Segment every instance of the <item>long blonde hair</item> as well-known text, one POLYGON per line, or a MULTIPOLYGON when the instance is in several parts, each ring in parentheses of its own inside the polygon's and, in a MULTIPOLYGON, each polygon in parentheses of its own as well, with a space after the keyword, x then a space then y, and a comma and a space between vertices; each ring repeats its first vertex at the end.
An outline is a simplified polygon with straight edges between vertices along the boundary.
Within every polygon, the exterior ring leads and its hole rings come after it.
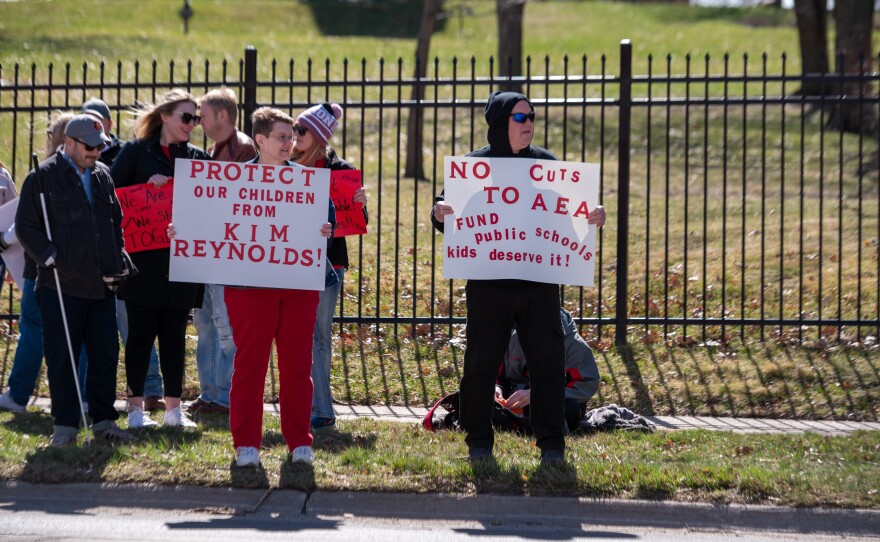
POLYGON ((135 122, 134 131, 136 138, 144 138, 153 137, 159 134, 161 130, 163 122, 161 116, 162 112, 168 114, 173 112, 179 104, 187 102, 192 103, 194 107, 197 107, 197 101, 192 95, 183 89, 179 88, 175 88, 158 97, 156 104, 148 104, 143 106, 135 111, 137 118, 135 122))
POLYGON ((47 138, 46 157, 51 157, 61 145, 64 141, 64 132, 68 123, 77 113, 69 111, 65 112, 59 112, 57 117, 48 124, 47 131, 47 138))
POLYGON ((322 158, 326 160, 329 158, 329 144, 324 146, 319 145, 316 140, 315 140, 313 145, 307 150, 303 152, 297 151, 296 147, 292 147, 290 160, 301 165, 308 167, 314 167, 318 160, 322 158))

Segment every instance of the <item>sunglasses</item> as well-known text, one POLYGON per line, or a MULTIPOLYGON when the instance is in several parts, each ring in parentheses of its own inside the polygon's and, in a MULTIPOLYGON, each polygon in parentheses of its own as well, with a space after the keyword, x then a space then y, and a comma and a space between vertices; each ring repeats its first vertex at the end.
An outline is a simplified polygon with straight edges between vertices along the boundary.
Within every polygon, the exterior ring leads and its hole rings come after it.
POLYGON ((89 145, 78 139, 72 138, 73 139, 79 143, 84 147, 86 151, 91 152, 98 149, 102 149, 103 148, 103 144, 97 145, 95 146, 89 145))
POLYGON ((534 122, 535 118, 535 112, 534 111, 527 113, 514 113, 510 115, 512 117, 513 121, 520 124, 524 123, 528 120, 534 122))
POLYGON ((179 114, 183 123, 186 124, 193 122, 196 124, 200 124, 201 116, 192 114, 188 112, 174 112, 174 114, 179 114))
POLYGON ((297 135, 301 137, 305 135, 308 131, 308 128, 304 127, 300 125, 293 125, 293 130, 297 135))

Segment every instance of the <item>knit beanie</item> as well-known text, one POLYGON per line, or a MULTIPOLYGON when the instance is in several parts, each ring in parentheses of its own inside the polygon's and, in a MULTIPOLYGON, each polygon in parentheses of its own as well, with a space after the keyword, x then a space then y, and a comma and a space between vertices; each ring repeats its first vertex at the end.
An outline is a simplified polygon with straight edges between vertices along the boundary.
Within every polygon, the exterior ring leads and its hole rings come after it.
POLYGON ((337 128, 338 124, 338 119, 342 117, 343 112, 342 107, 335 103, 330 104, 324 103, 309 108, 299 115, 296 121, 299 124, 309 129, 315 137, 320 146, 325 146, 337 128))

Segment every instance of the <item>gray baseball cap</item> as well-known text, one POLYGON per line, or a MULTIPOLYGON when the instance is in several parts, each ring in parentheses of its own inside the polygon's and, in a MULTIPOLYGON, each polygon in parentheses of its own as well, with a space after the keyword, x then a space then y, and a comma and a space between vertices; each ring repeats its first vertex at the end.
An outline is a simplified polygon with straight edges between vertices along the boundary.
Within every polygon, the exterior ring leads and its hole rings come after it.
POLYGON ((83 104, 81 110, 82 113, 86 113, 91 111, 96 113, 103 119, 111 119, 111 113, 107 104, 103 101, 97 98, 92 98, 83 104))
POLYGON ((102 124, 92 116, 83 114, 72 117, 66 126, 65 131, 65 135, 81 142, 87 145, 95 147, 100 146, 111 141, 104 133, 102 124))

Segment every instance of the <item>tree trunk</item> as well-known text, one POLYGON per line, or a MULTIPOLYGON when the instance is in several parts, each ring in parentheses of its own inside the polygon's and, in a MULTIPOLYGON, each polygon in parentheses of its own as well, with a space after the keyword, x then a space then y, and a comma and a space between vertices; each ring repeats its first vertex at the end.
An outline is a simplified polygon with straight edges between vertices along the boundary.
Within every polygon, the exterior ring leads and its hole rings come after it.
MULTIPOLYGON (((872 26, 874 7, 874 0, 849 0, 845 2, 836 2, 835 7, 836 36, 835 45, 836 71, 841 74, 856 75, 870 73, 873 65, 872 46, 872 26)), ((865 104, 860 108, 858 103, 846 102, 835 106, 829 119, 828 126, 835 129, 869 135, 877 137, 877 116, 874 106, 865 104)), ((868 83, 861 81, 845 81, 840 86, 840 95, 855 98, 872 95, 873 90, 868 83)))
MULTIPOLYGON (((829 66, 828 61, 827 21, 826 0, 795 0, 795 8, 802 61, 802 73, 807 74, 823 74, 828 73, 829 66)), ((828 90, 821 80, 806 80, 798 94, 810 96, 817 96, 827 94, 828 90)))
MULTIPOLYGON (((424 179, 423 154, 423 109, 420 102, 424 99, 424 87, 418 84, 414 84, 411 95, 411 100, 415 105, 410 108, 407 125, 406 161, 405 165, 404 176, 418 179, 424 179)), ((428 61, 428 55, 431 36, 434 30, 438 14, 441 10, 443 0, 425 0, 423 10, 418 37, 416 55, 416 64, 413 77, 418 80, 422 79, 426 76, 428 61)))
MULTIPOLYGON (((498 74, 503 77, 509 76, 513 77, 522 75, 523 16, 526 0, 496 0, 496 7, 498 23, 498 74)), ((499 85, 500 90, 520 92, 523 86, 519 83, 509 82, 499 85)))

